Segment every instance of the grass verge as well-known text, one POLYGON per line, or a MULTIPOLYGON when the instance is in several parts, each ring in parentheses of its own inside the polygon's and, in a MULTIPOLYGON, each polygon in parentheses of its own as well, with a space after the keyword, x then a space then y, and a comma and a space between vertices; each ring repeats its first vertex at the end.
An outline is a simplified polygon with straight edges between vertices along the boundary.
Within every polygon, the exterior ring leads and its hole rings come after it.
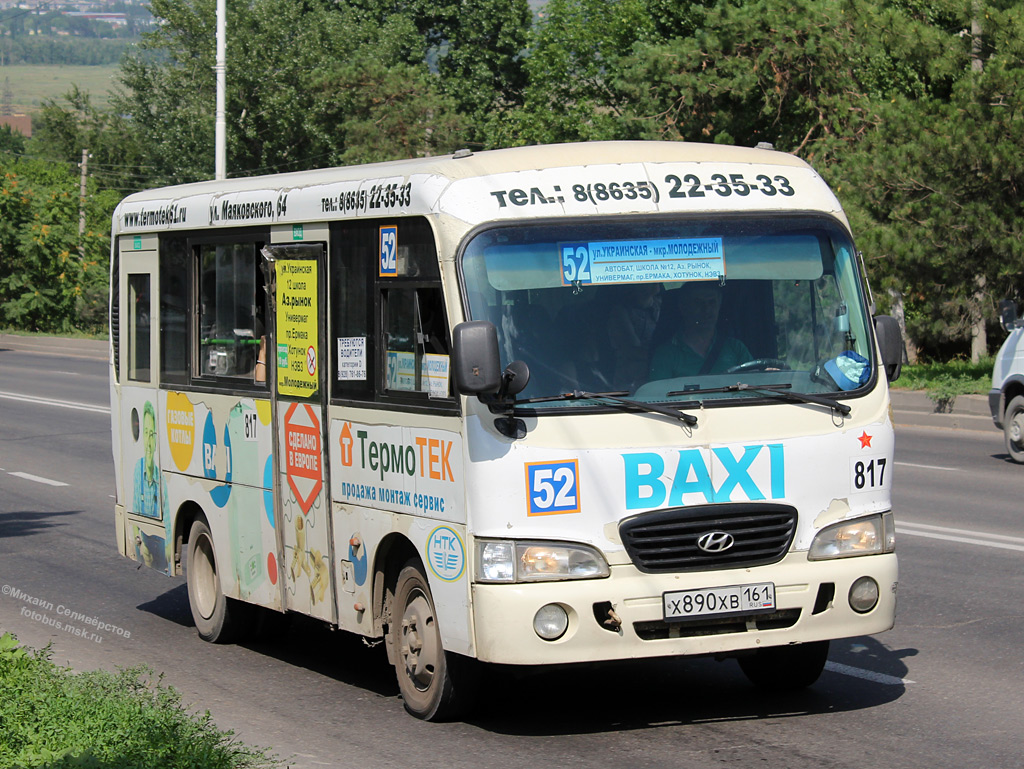
POLYGON ((201 716, 184 709, 180 695, 146 667, 125 668, 116 673, 101 671, 76 673, 50 662, 48 649, 33 651, 22 647, 10 632, 0 636, 0 767, 46 767, 50 769, 125 769, 145 766, 166 769, 260 769, 280 766, 266 752, 237 743, 232 732, 217 730, 208 712, 201 716))
POLYGON ((937 402, 948 402, 960 395, 973 394, 986 394, 991 387, 994 358, 986 357, 977 363, 961 360, 956 360, 943 363, 925 363, 902 367, 901 377, 891 385, 895 389, 925 390, 931 399, 937 402))

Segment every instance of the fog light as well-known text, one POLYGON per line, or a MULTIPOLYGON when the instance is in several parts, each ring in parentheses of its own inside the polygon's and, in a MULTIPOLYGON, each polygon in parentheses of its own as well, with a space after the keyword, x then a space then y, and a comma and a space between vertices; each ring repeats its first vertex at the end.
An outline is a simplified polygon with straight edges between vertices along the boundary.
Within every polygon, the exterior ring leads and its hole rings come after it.
POLYGON ((861 577, 854 582, 849 593, 849 602, 851 607, 858 613, 866 613, 872 610, 876 605, 879 599, 879 587, 876 581, 870 577, 861 577))
POLYGON ((535 632, 544 640, 553 641, 561 637, 566 632, 568 625, 568 615, 564 608, 557 604, 548 604, 539 609, 534 618, 533 624, 535 632))

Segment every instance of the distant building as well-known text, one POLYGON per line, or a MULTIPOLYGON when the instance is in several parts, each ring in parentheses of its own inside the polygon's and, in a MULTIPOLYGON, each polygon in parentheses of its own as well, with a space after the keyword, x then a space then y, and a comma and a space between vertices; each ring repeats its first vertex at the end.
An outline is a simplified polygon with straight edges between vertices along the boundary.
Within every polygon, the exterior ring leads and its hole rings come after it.
POLYGON ((80 12, 64 12, 63 15, 70 17, 84 18, 89 20, 107 22, 114 26, 127 26, 127 15, 123 13, 80 12))
POLYGON ((22 114, 16 114, 12 115, 0 115, 0 126, 8 126, 14 131, 18 131, 26 137, 31 137, 32 133, 32 121, 31 116, 22 114))

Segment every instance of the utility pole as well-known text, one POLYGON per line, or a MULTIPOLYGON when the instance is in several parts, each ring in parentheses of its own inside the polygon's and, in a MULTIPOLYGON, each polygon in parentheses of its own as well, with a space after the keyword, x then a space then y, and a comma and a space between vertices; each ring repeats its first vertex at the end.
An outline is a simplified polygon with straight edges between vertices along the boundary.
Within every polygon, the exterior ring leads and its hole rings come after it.
MULTIPOLYGON (((983 356, 987 355, 987 332, 985 320, 986 286, 986 280, 984 275, 975 275, 975 289, 968 306, 970 315, 971 331, 971 361, 976 364, 983 356)), ((980 15, 982 11, 980 0, 972 0, 971 36, 972 41, 971 50, 971 68, 974 73, 982 73, 984 69, 982 54, 983 31, 980 20, 980 15)))
POLYGON ((81 161, 79 165, 81 169, 80 185, 79 250, 80 258, 84 263, 85 255, 85 243, 86 213, 85 209, 86 197, 86 187, 88 168, 88 159, 90 156, 87 149, 83 149, 81 161))
POLYGON ((216 11, 216 64, 214 68, 216 79, 215 152, 215 179, 222 180, 226 178, 226 119, 225 115, 226 89, 226 0, 217 0, 216 11))

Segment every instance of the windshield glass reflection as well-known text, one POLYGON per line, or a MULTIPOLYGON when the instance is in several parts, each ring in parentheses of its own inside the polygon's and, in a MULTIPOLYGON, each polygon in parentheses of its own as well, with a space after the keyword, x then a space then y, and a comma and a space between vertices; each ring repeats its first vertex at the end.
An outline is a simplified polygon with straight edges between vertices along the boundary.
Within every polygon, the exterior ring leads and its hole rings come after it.
MULTIPOLYGON (((471 319, 491 321, 496 326, 504 364, 519 358, 530 366, 531 379, 521 398, 534 399, 576 391, 619 392, 648 403, 772 396, 749 388, 771 385, 794 392, 845 394, 868 385, 873 369, 869 323, 852 245, 839 224, 824 216, 744 216, 700 219, 612 220, 504 226, 481 232, 466 247, 461 266, 471 319)), ((567 400, 532 406, 570 408, 598 405, 591 401, 567 400)))

